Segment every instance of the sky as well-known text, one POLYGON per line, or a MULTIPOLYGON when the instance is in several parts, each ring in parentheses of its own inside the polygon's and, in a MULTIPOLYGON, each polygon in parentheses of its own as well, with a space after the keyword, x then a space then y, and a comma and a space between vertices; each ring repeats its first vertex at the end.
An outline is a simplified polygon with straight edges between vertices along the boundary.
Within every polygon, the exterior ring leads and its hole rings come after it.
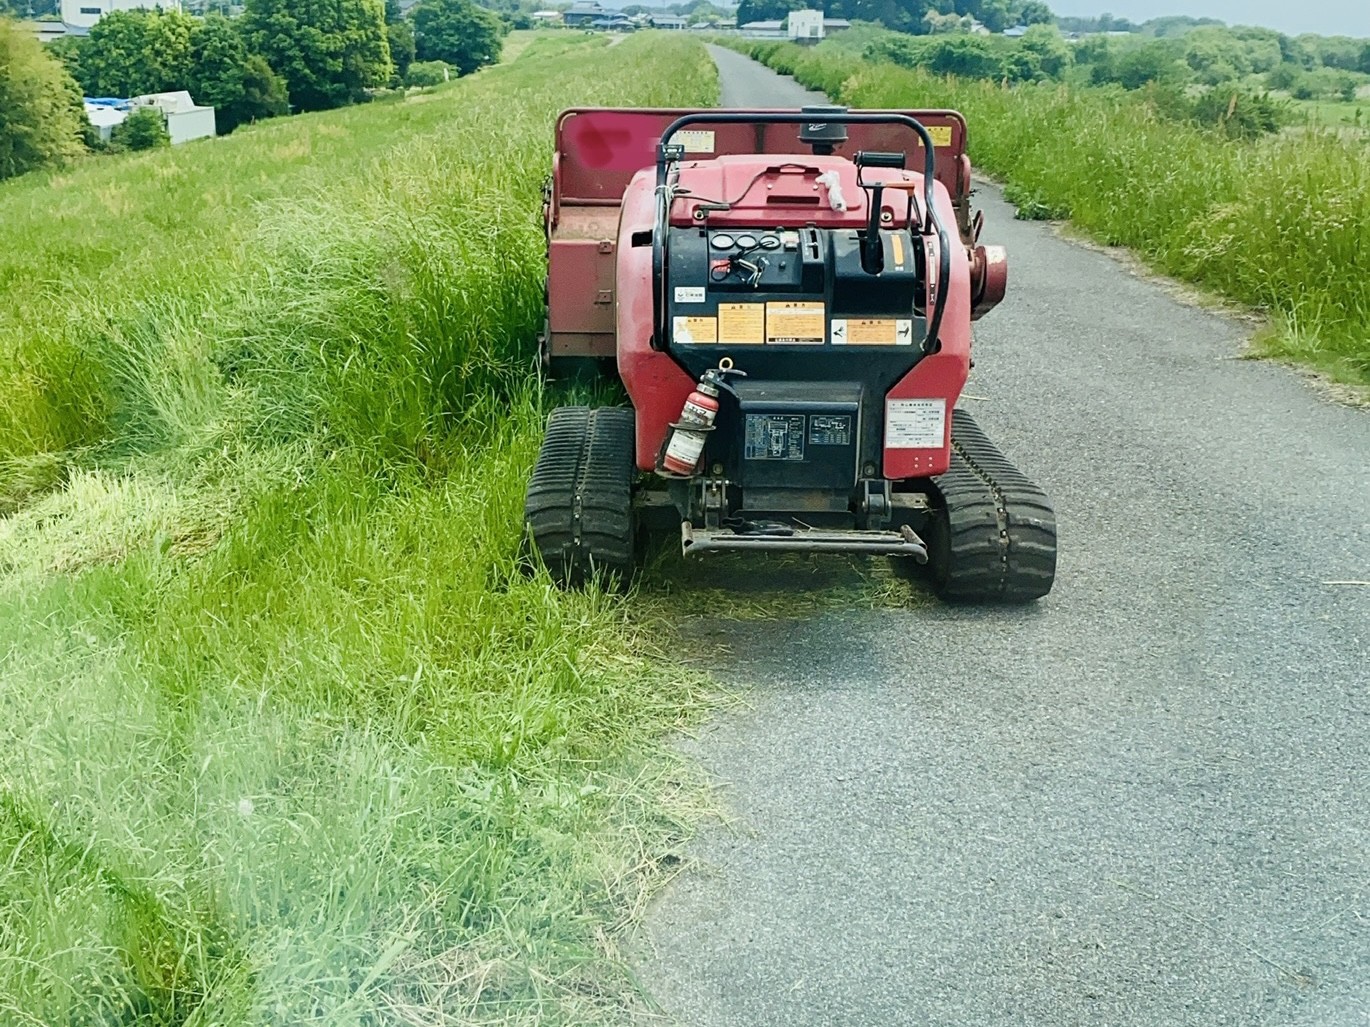
POLYGON ((1164 15, 1182 15, 1218 18, 1230 24, 1260 25, 1291 34, 1310 32, 1326 35, 1347 35, 1357 37, 1370 37, 1370 0, 1047 0, 1057 15, 1074 16, 1092 16, 1105 12, 1137 22, 1164 15))

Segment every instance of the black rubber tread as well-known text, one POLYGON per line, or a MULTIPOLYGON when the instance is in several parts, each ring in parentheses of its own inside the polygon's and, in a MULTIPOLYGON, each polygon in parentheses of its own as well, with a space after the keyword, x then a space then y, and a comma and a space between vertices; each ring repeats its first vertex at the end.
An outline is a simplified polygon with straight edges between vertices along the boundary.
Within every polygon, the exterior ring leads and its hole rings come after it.
POLYGON ((635 421, 632 409, 565 407, 554 410, 548 417, 546 432, 524 501, 526 531, 533 546, 559 587, 580 588, 595 580, 607 585, 623 585, 631 579, 635 562, 635 517, 631 499, 635 476, 635 421))
POLYGON ((964 409, 953 410, 951 464, 948 471, 934 481, 943 502, 929 532, 929 563, 934 589, 941 598, 956 602, 1028 602, 1046 595, 1054 582, 1057 546, 1055 514, 1045 493, 1007 460, 964 409))

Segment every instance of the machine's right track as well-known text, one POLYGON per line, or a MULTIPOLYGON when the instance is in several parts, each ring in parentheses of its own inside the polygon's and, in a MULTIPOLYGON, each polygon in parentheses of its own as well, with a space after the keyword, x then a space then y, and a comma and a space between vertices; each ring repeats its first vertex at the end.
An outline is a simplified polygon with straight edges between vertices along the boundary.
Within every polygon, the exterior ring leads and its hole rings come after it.
POLYGON ((987 437, 967 411, 953 410, 951 463, 947 472, 934 480, 943 504, 931 533, 929 567, 937 593, 944 599, 962 602, 1027 602, 1047 595, 1053 584, 1056 561, 1056 528, 1054 512, 1044 492, 1017 469, 987 437))

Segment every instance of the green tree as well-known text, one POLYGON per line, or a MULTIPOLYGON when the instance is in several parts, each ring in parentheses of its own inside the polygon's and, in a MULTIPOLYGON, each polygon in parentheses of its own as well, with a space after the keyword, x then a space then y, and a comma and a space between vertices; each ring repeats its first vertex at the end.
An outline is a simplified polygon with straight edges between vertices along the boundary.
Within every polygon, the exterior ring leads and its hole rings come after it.
POLYGON ((1038 58, 1042 72, 1050 78, 1060 78, 1072 62, 1073 56, 1070 45, 1066 43, 1056 26, 1038 23, 1030 26, 1020 42, 1021 47, 1038 58))
POLYGON ((1365 74, 1370 74, 1370 41, 1367 41, 1363 47, 1359 61, 1358 70, 1365 74))
POLYGON ((227 134, 242 123, 287 113, 288 106, 284 81, 274 74, 261 56, 250 55, 235 26, 221 15, 213 14, 199 21, 194 27, 191 37, 191 62, 188 87, 197 102, 217 108, 216 123, 219 133, 227 134))
POLYGON ((456 69, 460 76, 499 61, 504 33, 504 25, 497 16, 469 0, 421 0, 413 12, 417 59, 425 62, 442 61, 456 69))
POLYGON ((449 80, 450 74, 448 65, 440 61, 416 62, 411 65, 406 80, 406 84, 411 87, 425 88, 439 85, 449 80))
POLYGON ((30 32, 8 18, 0 18, 0 179, 63 162, 85 152, 83 138, 87 124, 80 89, 60 61, 45 53, 42 46, 30 32))
POLYGON ((416 56, 416 41, 413 26, 407 21, 401 20, 387 23, 387 33, 392 63, 396 79, 403 80, 416 56))
POLYGON ((285 79, 291 103, 300 110, 328 109, 364 99, 368 89, 385 85, 392 73, 383 0, 248 0, 241 23, 244 39, 251 51, 262 55, 273 69, 285 79))
POLYGON ((788 15, 789 11, 807 6, 802 0, 741 0, 737 12, 736 21, 739 26, 757 21, 782 20, 788 15))
POLYGON ((187 88, 191 55, 190 37, 194 22, 190 17, 176 10, 159 10, 116 11, 101 18, 91 30, 80 51, 79 71, 82 85, 88 95, 125 97, 187 88))
POLYGON ((1028 0, 1020 9, 1018 19, 1020 24, 1029 26, 1036 25, 1054 25, 1055 17, 1049 6, 1041 0, 1028 0))
POLYGON ((111 137, 111 144, 113 148, 137 151, 169 146, 170 138, 162 112, 154 107, 140 107, 114 128, 111 137))
POLYGON ((84 81, 81 72, 81 55, 89 36, 81 36, 65 35, 54 40, 46 45, 46 49, 49 54, 62 62, 66 69, 78 83, 84 81))
POLYGON ((1116 82, 1128 89, 1139 89, 1153 82, 1164 84, 1172 83, 1183 77, 1180 50, 1173 41, 1161 39, 1135 46, 1128 46, 1120 51, 1110 48, 1092 67, 1092 81, 1096 84, 1116 82))

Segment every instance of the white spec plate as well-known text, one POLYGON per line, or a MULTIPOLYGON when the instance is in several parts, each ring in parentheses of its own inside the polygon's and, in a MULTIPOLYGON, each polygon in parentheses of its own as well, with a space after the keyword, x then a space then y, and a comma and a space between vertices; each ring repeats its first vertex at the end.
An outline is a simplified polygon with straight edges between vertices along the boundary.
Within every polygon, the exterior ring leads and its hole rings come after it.
POLYGON ((676 303, 703 303, 706 299, 706 291, 705 287, 690 287, 676 286, 674 293, 674 299, 676 303))
POLYGON ((942 448, 945 439, 946 401, 939 399, 887 399, 886 416, 885 447, 895 449, 942 448))
POLYGON ((703 154, 711 154, 715 152, 715 132, 708 130, 682 130, 672 134, 671 143, 683 146, 686 153, 703 154))

